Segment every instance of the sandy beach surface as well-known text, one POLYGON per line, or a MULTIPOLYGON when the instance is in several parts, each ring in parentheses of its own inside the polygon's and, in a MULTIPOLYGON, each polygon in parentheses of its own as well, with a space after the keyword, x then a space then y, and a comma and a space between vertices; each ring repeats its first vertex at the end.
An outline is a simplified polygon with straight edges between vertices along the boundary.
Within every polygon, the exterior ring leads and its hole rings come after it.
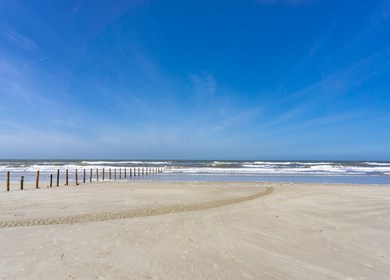
POLYGON ((0 191, 0 279, 371 279, 390 279, 390 186, 299 184, 260 183, 132 182, 95 183, 77 186, 5 191, 0 191))

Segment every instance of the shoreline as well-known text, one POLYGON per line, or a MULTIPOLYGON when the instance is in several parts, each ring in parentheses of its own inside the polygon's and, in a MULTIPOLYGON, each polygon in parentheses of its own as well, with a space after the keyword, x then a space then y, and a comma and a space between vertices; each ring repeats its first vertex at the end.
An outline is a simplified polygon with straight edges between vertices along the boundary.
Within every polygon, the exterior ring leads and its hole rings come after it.
POLYGON ((24 182, 24 189, 20 190, 20 182, 16 181, 11 181, 10 187, 10 191, 7 191, 5 183, 4 182, 0 188, 0 194, 5 193, 17 191, 28 191, 35 190, 51 189, 75 187, 86 187, 97 184, 101 185, 104 184, 132 184, 136 183, 159 184, 159 183, 176 184, 222 184, 226 183, 231 184, 268 184, 297 185, 310 185, 333 186, 362 186, 371 187, 375 186, 382 187, 390 187, 390 184, 375 184, 361 183, 317 182, 300 182, 272 181, 233 181, 229 180, 221 181, 195 181, 165 180, 151 179, 145 176, 157 176, 152 174, 150 175, 145 175, 144 179, 141 175, 132 179, 122 180, 113 180, 97 181, 88 182, 84 183, 79 181, 77 186, 74 181, 69 181, 69 185, 65 185, 64 182, 60 182, 59 186, 56 186, 54 181, 52 187, 49 186, 50 182, 48 181, 40 181, 38 189, 35 188, 35 182, 31 181, 24 182))
POLYGON ((306 184, 227 182, 186 182, 115 181, 83 184, 40 189, 28 192, 18 191, 0 193, 0 275, 5 279, 169 279, 286 279, 385 279, 390 277, 390 206, 390 186, 355 185, 315 184, 306 184), (21 225, 18 221, 29 221, 21 225))

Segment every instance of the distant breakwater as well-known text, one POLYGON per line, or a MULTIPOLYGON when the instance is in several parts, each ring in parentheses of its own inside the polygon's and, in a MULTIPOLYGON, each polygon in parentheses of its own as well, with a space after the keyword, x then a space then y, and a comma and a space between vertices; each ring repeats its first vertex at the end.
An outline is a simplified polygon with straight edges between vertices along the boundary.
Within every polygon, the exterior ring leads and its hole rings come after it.
MULTIPOLYGON (((40 170, 36 170, 34 187, 38 189, 41 187, 49 187, 49 188, 62 186, 68 186, 72 184, 77 186, 83 184, 95 182, 114 181, 122 181, 127 180, 133 177, 138 177, 161 173, 169 168, 165 167, 135 167, 129 168, 125 167, 113 168, 92 168, 76 169, 72 170, 66 169, 62 171, 65 174, 61 174, 61 169, 53 170, 47 178, 48 180, 42 181, 41 173, 40 170)), ((12 185, 15 189, 23 190, 25 186, 25 176, 21 175, 19 180, 13 180, 12 185), (14 186, 16 181, 19 182, 18 186, 14 186)), ((6 191, 11 191, 11 181, 12 175, 11 171, 7 171, 5 178, 5 187, 6 191)))

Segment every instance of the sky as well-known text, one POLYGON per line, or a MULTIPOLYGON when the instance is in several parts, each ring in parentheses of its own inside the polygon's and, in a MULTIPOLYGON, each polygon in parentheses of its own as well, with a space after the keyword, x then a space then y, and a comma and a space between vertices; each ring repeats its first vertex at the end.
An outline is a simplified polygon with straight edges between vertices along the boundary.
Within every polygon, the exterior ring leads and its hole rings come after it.
POLYGON ((390 160, 390 1, 347 0, 343 1, 323 0, 145 0, 113 1, 91 0, 60 0, 12 1, 0 0, 0 159, 265 159, 390 160))

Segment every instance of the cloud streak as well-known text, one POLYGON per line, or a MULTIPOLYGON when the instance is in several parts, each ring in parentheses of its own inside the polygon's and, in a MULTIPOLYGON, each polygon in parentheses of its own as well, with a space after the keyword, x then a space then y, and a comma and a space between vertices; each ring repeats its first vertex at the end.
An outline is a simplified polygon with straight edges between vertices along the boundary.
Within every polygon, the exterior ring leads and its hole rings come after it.
POLYGON ((27 36, 24 35, 20 33, 15 30, 8 28, 3 32, 4 37, 11 43, 21 49, 31 52, 35 52, 38 48, 38 46, 36 42, 27 36))

